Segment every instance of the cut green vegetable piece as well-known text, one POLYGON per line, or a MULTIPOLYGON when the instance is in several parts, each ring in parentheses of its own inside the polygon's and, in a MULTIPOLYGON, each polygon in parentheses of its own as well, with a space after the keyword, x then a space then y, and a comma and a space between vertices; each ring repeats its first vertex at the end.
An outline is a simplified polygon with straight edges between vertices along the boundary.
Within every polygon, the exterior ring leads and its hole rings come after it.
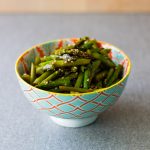
POLYGON ((115 70, 113 74, 109 80, 107 84, 107 86, 109 86, 117 79, 120 72, 122 71, 123 67, 122 65, 118 65, 115 70))
POLYGON ((76 81, 75 86, 76 88, 80 88, 82 84, 83 80, 84 74, 83 72, 80 72, 76 81))
POLYGON ((77 78, 78 73, 73 73, 65 77, 62 77, 53 81, 47 81, 40 83, 37 87, 43 88, 47 88, 47 89, 52 87, 56 87, 60 85, 62 85, 67 86, 71 84, 71 80, 75 78, 77 78))
POLYGON ((90 84, 92 80, 97 70, 98 70, 101 63, 101 61, 99 60, 95 60, 97 61, 93 61, 92 66, 90 78, 90 84))
POLYGON ((107 83, 110 78, 114 72, 114 68, 110 68, 107 75, 106 79, 104 80, 104 84, 107 85, 107 83))
POLYGON ((86 71, 85 69, 84 75, 83 88, 88 89, 89 88, 90 76, 90 72, 89 67, 86 71))
POLYGON ((55 67, 68 67, 73 66, 84 65, 89 64, 91 60, 89 59, 80 58, 75 61, 67 62, 66 62, 63 60, 56 60, 54 64, 55 67))
POLYGON ((51 74, 45 79, 40 83, 43 84, 45 82, 47 82, 56 78, 60 73, 60 71, 55 71, 55 72, 51 74))
POLYGON ((30 84, 34 84, 33 83, 36 77, 36 69, 34 63, 31 63, 31 67, 30 76, 30 84))
POLYGON ((42 75, 35 79, 36 80, 32 83, 35 85, 40 83, 49 76, 52 72, 50 71, 46 71, 48 72, 44 72, 42 75))
POLYGON ((37 87, 44 88, 44 89, 48 89, 53 87, 57 87, 61 85, 65 86, 69 86, 71 84, 70 79, 63 78, 65 79, 58 79, 54 81, 44 82, 38 85, 37 87))
POLYGON ((48 55, 50 56, 45 56, 41 58, 41 60, 42 62, 49 61, 56 59, 59 59, 59 56, 57 55, 48 55))
POLYGON ((97 59, 101 60, 104 64, 110 67, 115 67, 115 65, 113 61, 108 58, 107 58, 101 54, 95 52, 91 54, 95 59, 97 59))
POLYGON ((77 72, 78 69, 77 66, 73 66, 72 68, 71 66, 71 72, 77 72))
POLYGON ((77 42, 74 47, 77 48, 79 48, 82 44, 83 46, 83 43, 87 40, 89 40, 89 37, 82 37, 84 38, 80 38, 77 42))
POLYGON ((105 77, 107 76, 107 72, 109 71, 105 70, 97 74, 95 78, 96 78, 96 81, 100 81, 101 80, 105 77))
POLYGON ((36 74, 40 75, 44 73, 43 67, 37 66, 36 67, 36 74))
POLYGON ((90 49, 92 47, 93 43, 93 41, 85 41, 81 48, 82 48, 86 50, 86 49, 90 49))
POLYGON ((100 50, 100 53, 103 55, 108 57, 108 53, 112 50, 110 49, 106 49, 102 48, 104 49, 100 50))
POLYGON ((29 75, 25 73, 25 74, 22 75, 22 77, 25 81, 29 83, 30 81, 30 75, 29 75))
POLYGON ((49 60, 49 61, 42 62, 38 65, 41 67, 44 67, 45 65, 50 64, 54 61, 53 60, 49 60))

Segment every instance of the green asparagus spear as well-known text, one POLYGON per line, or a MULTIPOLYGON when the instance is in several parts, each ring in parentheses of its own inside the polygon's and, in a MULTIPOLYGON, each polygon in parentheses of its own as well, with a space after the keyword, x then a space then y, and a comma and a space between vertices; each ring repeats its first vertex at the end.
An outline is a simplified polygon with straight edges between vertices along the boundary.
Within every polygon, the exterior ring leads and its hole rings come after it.
POLYGON ((114 63, 111 59, 104 57, 102 54, 95 52, 91 54, 95 59, 99 59, 100 60, 105 64, 110 67, 115 67, 115 64, 114 63))
POLYGON ((61 91, 70 92, 71 91, 83 93, 90 92, 94 91, 91 89, 78 88, 74 87, 63 86, 59 86, 59 88, 61 91))
POLYGON ((71 84, 71 79, 77 78, 78 73, 73 73, 65 77, 62 77, 56 80, 52 81, 47 81, 43 82, 45 81, 41 82, 38 86, 37 84, 37 87, 42 88, 47 88, 56 87, 60 85, 62 85, 67 86, 71 84))
POLYGON ((83 45, 82 44, 81 49, 85 49, 86 50, 91 48, 93 44, 93 41, 91 40, 89 41, 85 41, 83 45))
POLYGON ((31 63, 31 67, 30 76, 30 84, 34 84, 33 83, 36 77, 36 69, 34 63, 31 63))
POLYGON ((88 89, 89 88, 90 76, 90 72, 89 67, 86 71, 85 69, 84 75, 83 88, 88 89))
POLYGON ((60 55, 66 54, 80 57, 84 58, 88 58, 91 56, 86 52, 84 52, 78 49, 67 49, 61 48, 59 49, 54 51, 53 54, 55 55, 59 55, 59 58, 61 58, 60 55))
POLYGON ((96 78, 96 81, 99 81, 105 77, 106 77, 107 73, 107 70, 105 70, 97 74, 95 78, 96 78))
POLYGON ((43 88, 46 89, 44 88, 48 89, 54 87, 61 86, 59 85, 68 86, 71 84, 70 79, 66 78, 68 79, 65 78, 63 79, 58 79, 54 81, 44 82, 38 85, 37 86, 37 87, 42 88, 43 88))
POLYGON ((67 54, 76 55, 80 52, 79 51, 78 49, 67 49, 61 48, 59 49, 58 49, 52 52, 52 54, 57 55, 67 54))
POLYGON ((62 79, 71 79, 69 80, 76 78, 77 78, 78 74, 78 72, 74 73, 72 73, 65 77, 62 77, 62 79))
POLYGON ((50 64, 54 61, 53 60, 49 60, 49 61, 42 62, 38 65, 42 67, 43 67, 48 64, 50 64))
POLYGON ((86 53, 89 55, 91 55, 92 51, 89 49, 87 49, 86 53))
POLYGON ((76 88, 80 88, 81 87, 84 75, 84 73, 82 72, 80 72, 76 81, 75 86, 76 88))
POLYGON ((37 68, 36 66, 36 74, 39 74, 40 75, 44 73, 43 67, 38 66, 37 68))
POLYGON ((71 72, 77 72, 78 69, 77 66, 73 66, 72 68, 71 66, 71 72))
POLYGON ((104 84, 107 85, 107 83, 110 78, 114 72, 114 68, 110 68, 107 75, 106 79, 104 80, 104 84))
POLYGON ((54 60, 54 59, 58 59, 60 57, 57 55, 48 55, 50 56, 45 56, 41 58, 41 60, 42 62, 54 60))
POLYGON ((44 62, 45 64, 40 65, 42 66, 37 66, 36 69, 36 74, 43 74, 45 70, 46 71, 51 70, 55 70, 53 63, 51 61, 49 62, 44 62))
POLYGON ((112 50, 110 49, 106 49, 102 48, 104 49, 100 50, 100 53, 103 55, 108 57, 108 53, 112 50))
POLYGON ((71 71, 69 70, 64 70, 64 77, 69 76, 67 75, 71 74, 71 71))
POLYGON ((59 75, 61 71, 58 70, 56 71, 48 76, 48 77, 41 82, 41 84, 44 84, 42 83, 47 82, 54 79, 59 75))
POLYGON ((92 66, 90 78, 90 84, 92 80, 97 70, 98 70, 101 63, 101 61, 99 60, 95 60, 97 61, 93 61, 92 66))
POLYGON ((50 71, 46 71, 48 72, 44 72, 42 75, 35 79, 36 80, 32 83, 35 85, 40 83, 49 76, 52 72, 50 71))
POLYGON ((89 64, 91 60, 89 59, 80 58, 74 61, 68 62, 63 61, 65 60, 57 60, 54 62, 54 66, 57 67, 68 67, 73 66, 84 65, 89 64))
POLYGON ((26 82, 30 83, 30 75, 29 75, 25 73, 22 75, 22 77, 26 82))
POLYGON ((84 72, 86 68, 86 67, 82 65, 80 68, 82 72, 84 72))
POLYGON ((117 79, 120 72, 122 71, 123 67, 122 65, 118 65, 115 70, 113 74, 109 80, 107 84, 107 86, 109 86, 117 79))
MULTIPOLYGON (((90 59, 78 58, 77 60, 68 62, 63 60, 59 60, 47 61, 39 64, 40 68, 41 67, 43 67, 44 70, 44 67, 46 68, 46 66, 48 67, 50 66, 48 65, 53 65, 51 66, 50 67, 49 69, 54 69, 55 66, 56 67, 69 67, 73 66, 84 65, 89 64, 91 60, 90 59), (53 66, 54 65, 54 67, 53 66)), ((39 70, 42 69, 42 68, 39 69, 39 70)))
POLYGON ((89 37, 82 37, 84 38, 80 38, 78 42, 76 43, 74 47, 77 48, 78 48, 87 40, 89 40, 89 37))

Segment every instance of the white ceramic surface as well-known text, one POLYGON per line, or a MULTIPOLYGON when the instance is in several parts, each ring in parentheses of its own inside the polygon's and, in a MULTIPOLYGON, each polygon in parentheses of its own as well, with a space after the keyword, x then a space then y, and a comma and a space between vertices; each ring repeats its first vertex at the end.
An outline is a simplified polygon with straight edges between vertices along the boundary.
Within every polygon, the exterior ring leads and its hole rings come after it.
POLYGON ((65 127, 82 127, 88 125, 92 123, 96 120, 98 116, 96 114, 95 116, 87 117, 89 118, 75 119, 67 119, 59 118, 51 116, 50 118, 57 124, 65 127))

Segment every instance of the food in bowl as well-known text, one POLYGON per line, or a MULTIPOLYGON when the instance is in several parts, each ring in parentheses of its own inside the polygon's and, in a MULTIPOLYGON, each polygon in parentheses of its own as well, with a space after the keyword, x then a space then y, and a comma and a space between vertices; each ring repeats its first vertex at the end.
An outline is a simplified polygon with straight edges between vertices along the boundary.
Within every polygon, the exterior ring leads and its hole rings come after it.
POLYGON ((72 44, 68 44, 64 46, 57 48, 50 54, 42 57, 36 56, 34 60, 30 65, 31 67, 30 71, 23 74, 22 77, 25 81, 34 86, 41 89, 53 92, 62 93, 83 93, 95 91, 95 90, 105 88, 110 86, 121 80, 123 76, 123 66, 114 62, 111 59, 111 54, 112 52, 110 48, 104 48, 96 39, 92 39, 88 37, 81 37, 76 43, 72 44))

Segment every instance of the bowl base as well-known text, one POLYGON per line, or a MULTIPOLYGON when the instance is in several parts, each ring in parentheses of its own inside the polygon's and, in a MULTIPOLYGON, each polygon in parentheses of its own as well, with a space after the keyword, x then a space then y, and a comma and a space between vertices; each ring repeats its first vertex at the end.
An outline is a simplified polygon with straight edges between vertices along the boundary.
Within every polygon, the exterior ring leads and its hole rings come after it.
POLYGON ((87 118, 77 119, 67 119, 59 118, 51 116, 50 118, 57 124, 65 127, 82 127, 88 125, 92 123, 97 119, 98 115, 95 115, 87 118))

